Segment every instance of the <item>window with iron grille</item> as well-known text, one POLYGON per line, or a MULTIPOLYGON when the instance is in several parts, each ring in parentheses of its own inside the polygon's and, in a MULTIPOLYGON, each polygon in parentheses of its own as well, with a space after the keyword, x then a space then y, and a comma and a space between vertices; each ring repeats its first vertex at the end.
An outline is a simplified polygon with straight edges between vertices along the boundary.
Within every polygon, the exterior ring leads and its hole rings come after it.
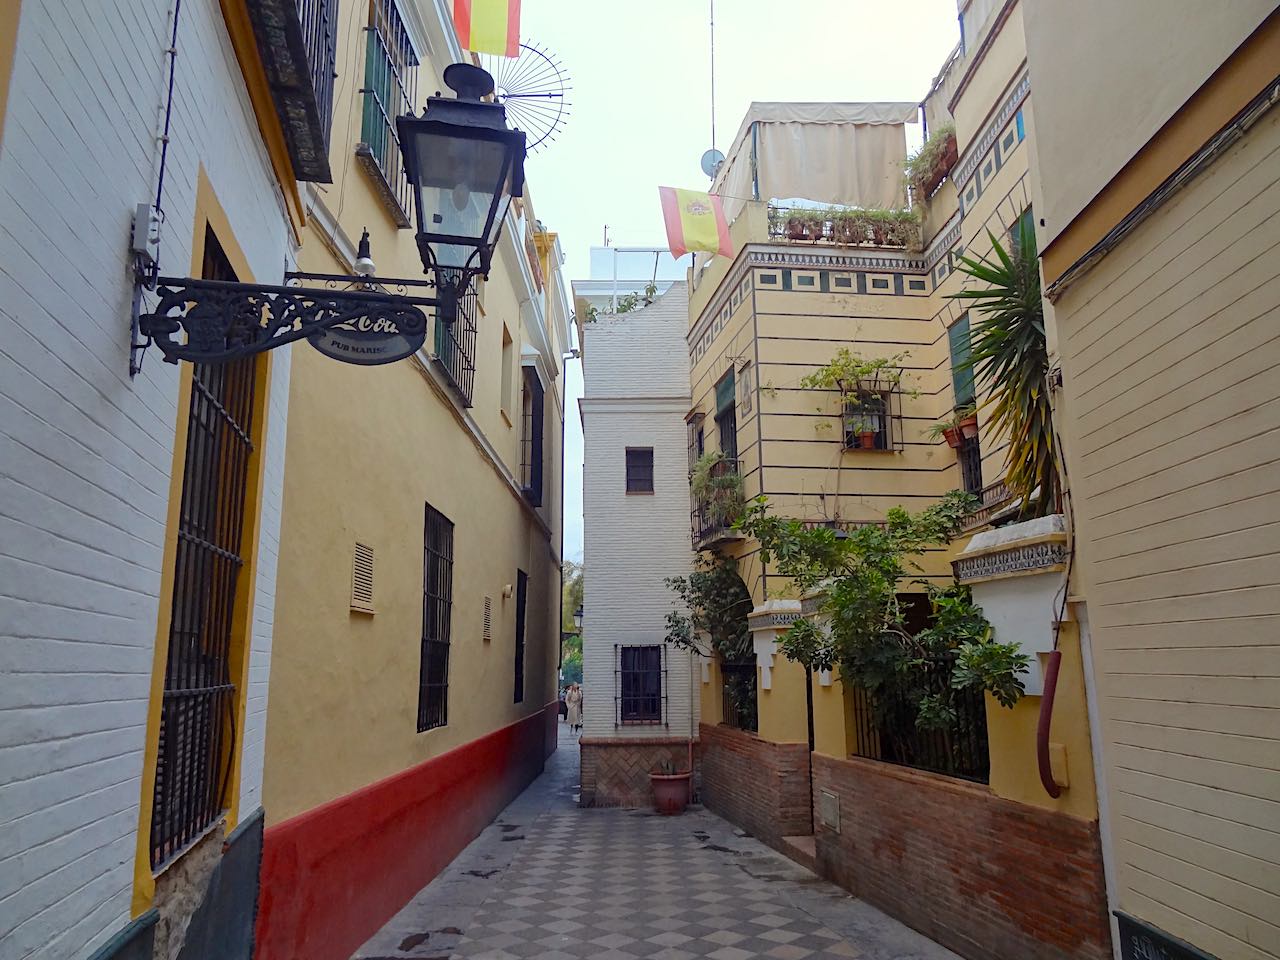
POLYGON ((336 37, 338 10, 338 0, 298 0, 298 13, 319 115, 322 142, 327 150, 331 133, 336 56, 336 37))
POLYGON ((523 370, 524 380, 522 395, 521 484, 526 499, 534 506, 541 506, 543 501, 544 476, 544 390, 535 368, 526 366, 523 370))
POLYGON ((421 732, 447 724, 449 655, 451 635, 453 552, 454 526, 446 517, 428 504, 425 508, 423 614, 417 731, 421 732))
POLYGON ((405 172, 395 126, 395 117, 415 112, 417 69, 419 61, 394 0, 371 0, 366 31, 366 57, 364 86, 360 90, 364 97, 362 120, 362 139, 356 150, 357 155, 378 186, 384 200, 400 228, 411 228, 411 188, 405 172))
POLYGON ((526 635, 526 618, 528 583, 528 575, 523 571, 517 571, 516 600, 515 657, 514 662, 514 703, 523 703, 525 694, 525 657, 526 635))
POLYGON ((900 449, 903 441, 902 432, 901 391, 897 382, 889 380, 866 380, 842 395, 844 445, 846 449, 868 449, 892 451, 900 449))
MULTIPOLYGON (((235 745, 236 688, 231 673, 236 599, 244 564, 248 485, 252 462, 257 356, 225 363, 193 365, 173 586, 173 594, 161 710, 150 838, 150 865, 156 869, 183 851, 223 814, 235 745)), ((203 278, 235 281, 235 275, 212 230, 206 230, 203 278)))
POLYGON ((735 380, 732 368, 716 385, 716 402, 717 412, 715 418, 717 424, 721 451, 726 460, 736 460, 738 455, 737 450, 737 429, 735 399, 735 380))
POLYGON ((659 645, 624 646, 619 649, 618 670, 618 723, 623 724, 661 724, 663 720, 663 647, 659 645))
POLYGON ((654 493, 654 452, 652 447, 638 448, 627 447, 625 451, 626 481, 626 493, 654 493))
POLYGON ((688 468, 690 475, 693 472, 697 461, 705 451, 705 435, 704 426, 705 414, 701 412, 691 413, 686 419, 687 427, 688 455, 688 468))
MULTIPOLYGON (((479 300, 476 285, 473 280, 459 299, 456 317, 452 322, 446 323, 437 311, 434 327, 434 340, 433 357, 465 406, 472 407, 475 366, 475 350, 478 318, 480 313, 479 300)), ((447 276, 455 271, 442 268, 441 272, 447 276)))
POLYGON ((964 490, 969 493, 980 494, 983 488, 982 467, 982 458, 979 437, 964 437, 957 452, 962 474, 964 490))

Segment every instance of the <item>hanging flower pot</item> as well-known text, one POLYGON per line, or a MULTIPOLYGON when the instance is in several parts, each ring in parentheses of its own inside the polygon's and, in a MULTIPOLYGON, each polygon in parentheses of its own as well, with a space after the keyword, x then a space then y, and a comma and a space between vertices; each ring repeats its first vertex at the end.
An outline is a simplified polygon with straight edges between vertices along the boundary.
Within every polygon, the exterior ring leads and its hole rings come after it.
POLYGON ((962 435, 959 429, 948 427, 943 430, 943 434, 949 446, 954 449, 959 449, 962 444, 962 435))
POLYGON ((976 414, 970 414, 960 421, 958 425, 961 435, 966 439, 972 439, 978 437, 978 423, 976 414))

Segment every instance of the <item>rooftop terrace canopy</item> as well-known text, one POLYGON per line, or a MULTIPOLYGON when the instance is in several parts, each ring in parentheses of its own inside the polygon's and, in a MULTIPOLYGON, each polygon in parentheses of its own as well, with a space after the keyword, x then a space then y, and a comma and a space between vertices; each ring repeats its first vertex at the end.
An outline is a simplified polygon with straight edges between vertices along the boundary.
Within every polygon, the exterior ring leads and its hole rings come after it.
POLYGON ((904 205, 902 164, 906 157, 905 124, 917 120, 918 103, 912 102, 813 103, 754 102, 747 113, 712 188, 723 197, 727 217, 732 223, 748 200, 803 198, 820 203, 873 208, 895 208, 904 205))

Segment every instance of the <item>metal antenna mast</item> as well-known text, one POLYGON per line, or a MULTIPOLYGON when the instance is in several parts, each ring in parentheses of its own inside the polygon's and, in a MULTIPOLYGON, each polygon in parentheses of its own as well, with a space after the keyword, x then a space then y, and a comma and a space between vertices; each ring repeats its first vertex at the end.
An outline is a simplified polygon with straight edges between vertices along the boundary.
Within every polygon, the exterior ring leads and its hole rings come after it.
POLYGON ((715 89, 715 32, 714 9, 714 0, 709 0, 710 6, 710 64, 711 70, 710 85, 711 107, 711 146, 714 151, 716 145, 716 123, 715 112, 716 108, 715 89))

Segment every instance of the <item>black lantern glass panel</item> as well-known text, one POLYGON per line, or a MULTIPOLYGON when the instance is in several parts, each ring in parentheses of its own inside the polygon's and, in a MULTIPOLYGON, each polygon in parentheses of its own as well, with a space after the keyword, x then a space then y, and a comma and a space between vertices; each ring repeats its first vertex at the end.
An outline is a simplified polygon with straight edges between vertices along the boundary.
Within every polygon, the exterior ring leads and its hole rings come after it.
POLYGON ((512 198, 523 195, 525 134, 508 128, 502 105, 481 99, 494 91, 492 78, 483 70, 471 64, 454 64, 445 71, 445 82, 458 93, 456 98, 431 97, 421 118, 408 115, 397 118, 397 130, 405 161, 406 174, 414 188, 419 246, 427 269, 445 267, 487 273, 492 251, 497 242, 512 198))

